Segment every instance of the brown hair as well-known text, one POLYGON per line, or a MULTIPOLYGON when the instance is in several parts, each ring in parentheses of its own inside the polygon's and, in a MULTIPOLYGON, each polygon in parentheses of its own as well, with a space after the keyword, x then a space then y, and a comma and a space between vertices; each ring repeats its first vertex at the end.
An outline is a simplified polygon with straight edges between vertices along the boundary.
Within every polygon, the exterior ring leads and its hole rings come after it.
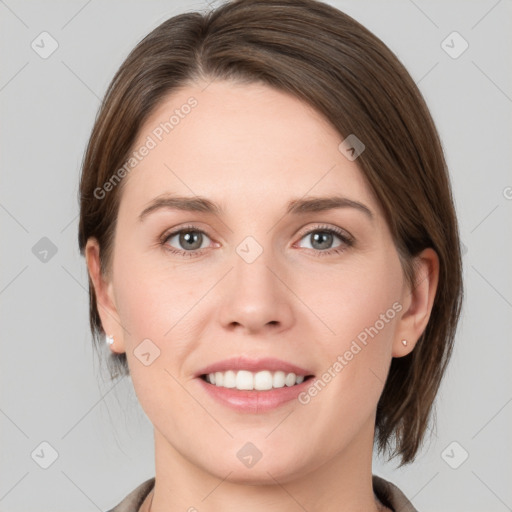
MULTIPOLYGON (((164 97, 196 80, 228 79, 246 83, 259 82, 289 93, 313 106, 333 125, 343 138, 354 133, 367 147, 356 160, 382 206, 408 282, 414 287, 412 258, 425 248, 432 247, 439 257, 440 268, 439 281, 430 319, 414 350, 405 357, 393 358, 387 380, 377 408, 375 431, 379 451, 391 450, 393 440, 396 447, 389 458, 401 455, 401 466, 413 461, 425 434, 436 394, 451 354, 463 296, 462 269, 458 230, 449 177, 440 140, 424 99, 407 71, 385 44, 355 20, 331 6, 315 0, 239 0, 225 3, 207 14, 192 12, 169 18, 146 36, 130 53, 112 80, 96 119, 84 158, 80 186, 79 246, 82 256, 88 237, 96 237, 100 246, 102 272, 110 274, 112 246, 123 181, 100 200, 95 194, 126 162, 141 126, 164 97)), ((98 312, 94 288, 89 277, 90 322, 94 343, 102 343, 104 333, 98 312)), ((109 354, 112 379, 117 372, 129 374, 125 355, 109 354)))

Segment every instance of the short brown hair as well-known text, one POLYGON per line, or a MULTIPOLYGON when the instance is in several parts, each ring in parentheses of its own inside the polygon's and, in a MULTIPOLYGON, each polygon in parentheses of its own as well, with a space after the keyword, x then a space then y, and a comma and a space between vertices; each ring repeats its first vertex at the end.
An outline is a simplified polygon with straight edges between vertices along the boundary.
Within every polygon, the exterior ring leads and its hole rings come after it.
MULTIPOLYGON (((375 431, 379 451, 391 450, 393 440, 395 448, 390 457, 401 456, 401 466, 413 460, 423 440, 438 389, 451 353, 463 297, 462 266, 458 228, 447 168, 438 134, 423 97, 405 68, 384 43, 351 17, 328 5, 314 0, 239 0, 223 4, 209 13, 185 13, 166 20, 143 39, 126 58, 110 84, 96 119, 84 158, 80 186, 79 246, 82 256, 88 237, 95 237, 99 242, 102 273, 110 273, 112 246, 123 181, 101 200, 94 194, 126 161, 143 123, 166 96, 198 79, 208 80, 224 79, 247 83, 260 82, 293 95, 323 114, 343 138, 354 133, 367 147, 356 161, 382 205, 408 283, 414 287, 413 257, 427 247, 434 248, 439 258, 439 281, 430 319, 414 350, 405 357, 393 358, 387 380, 377 408, 375 431)), ((99 345, 104 333, 98 312, 94 288, 89 277, 90 324, 94 342, 99 345)), ((129 374, 125 354, 109 354, 112 378, 118 372, 129 374)))

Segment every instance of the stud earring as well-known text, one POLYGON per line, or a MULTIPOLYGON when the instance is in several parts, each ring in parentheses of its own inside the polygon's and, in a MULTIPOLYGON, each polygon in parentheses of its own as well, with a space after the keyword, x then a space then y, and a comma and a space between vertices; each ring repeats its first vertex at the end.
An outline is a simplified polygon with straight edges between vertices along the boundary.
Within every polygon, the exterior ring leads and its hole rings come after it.
POLYGON ((114 343, 114 339, 113 336, 105 334, 105 340, 107 344, 108 345, 112 345, 114 343))
POLYGON ((407 340, 403 339, 402 342, 403 345, 406 346, 407 346, 407 342, 408 344, 407 340))

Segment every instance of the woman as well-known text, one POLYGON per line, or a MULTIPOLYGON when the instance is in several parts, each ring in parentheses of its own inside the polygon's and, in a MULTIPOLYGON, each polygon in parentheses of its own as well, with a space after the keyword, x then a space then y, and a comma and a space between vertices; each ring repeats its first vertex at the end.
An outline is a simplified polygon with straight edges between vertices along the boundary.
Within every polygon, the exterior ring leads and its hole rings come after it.
POLYGON ((406 464, 412 462, 423 441, 434 400, 451 353, 463 294, 458 228, 447 169, 438 135, 424 100, 406 70, 383 43, 348 15, 315 0, 241 0, 224 4, 208 14, 186 13, 165 21, 136 46, 113 78, 93 129, 82 168, 79 241, 90 275, 90 323, 95 342, 106 339, 111 352, 111 375, 129 374, 141 406, 154 426, 156 474, 123 499, 112 511, 232 510, 415 511, 414 507, 396 486, 372 473, 373 446, 406 464))

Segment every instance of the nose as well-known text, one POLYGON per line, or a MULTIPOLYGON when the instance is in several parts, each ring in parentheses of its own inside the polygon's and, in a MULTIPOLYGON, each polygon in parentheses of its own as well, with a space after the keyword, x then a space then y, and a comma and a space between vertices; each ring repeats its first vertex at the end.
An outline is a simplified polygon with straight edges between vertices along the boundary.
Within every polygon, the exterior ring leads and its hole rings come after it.
POLYGON ((294 296, 286 284, 286 271, 278 265, 271 252, 264 250, 256 260, 249 263, 235 252, 233 256, 233 268, 224 281, 219 316, 223 326, 230 331, 237 330, 243 333, 250 334, 260 333, 267 331, 275 333, 283 331, 292 327, 294 320, 293 307, 292 303, 294 296))

